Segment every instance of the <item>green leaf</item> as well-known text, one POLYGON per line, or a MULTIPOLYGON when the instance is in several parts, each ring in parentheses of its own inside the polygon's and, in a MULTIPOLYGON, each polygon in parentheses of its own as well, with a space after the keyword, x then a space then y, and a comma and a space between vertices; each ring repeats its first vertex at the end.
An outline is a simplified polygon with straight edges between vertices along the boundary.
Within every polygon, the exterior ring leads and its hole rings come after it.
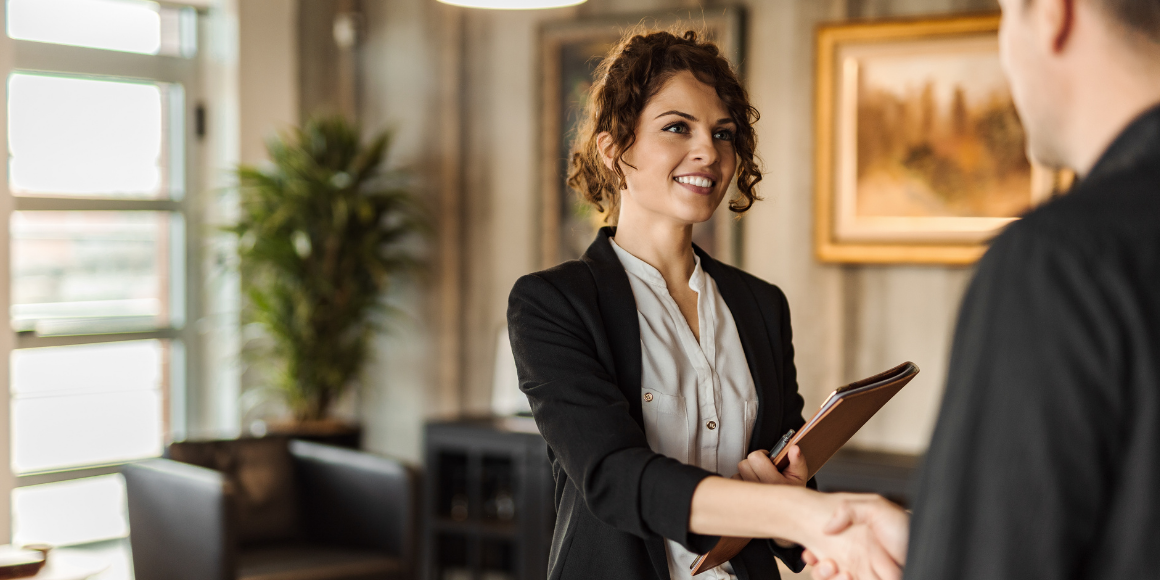
POLYGON ((391 280, 418 272, 422 266, 412 239, 430 234, 430 222, 413 192, 406 186, 408 175, 397 170, 382 170, 390 146, 391 134, 383 132, 364 144, 359 128, 340 116, 322 116, 284 132, 266 142, 270 166, 237 166, 240 215, 238 222, 222 229, 246 241, 237 245, 242 281, 247 300, 242 321, 260 325, 270 341, 258 349, 251 362, 269 367, 275 388, 299 417, 323 418, 329 404, 347 390, 368 357, 371 334, 395 311, 385 307, 381 298, 391 280))

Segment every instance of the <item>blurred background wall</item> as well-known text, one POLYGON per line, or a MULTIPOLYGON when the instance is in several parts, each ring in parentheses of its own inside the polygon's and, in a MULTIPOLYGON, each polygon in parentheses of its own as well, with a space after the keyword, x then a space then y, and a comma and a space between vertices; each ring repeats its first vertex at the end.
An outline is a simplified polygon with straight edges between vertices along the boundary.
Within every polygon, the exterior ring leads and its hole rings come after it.
MULTIPOLYGON (((361 75, 359 114, 369 128, 396 128, 396 161, 415 167, 447 230, 440 235, 431 293, 400 287, 393 296, 412 313, 412 320, 377 341, 379 356, 365 375, 362 413, 369 448, 418 460, 423 418, 458 412, 486 412, 490 404, 497 332, 504 326, 507 294, 517 277, 539 268, 538 114, 539 28, 545 21, 703 7, 709 13, 717 3, 648 0, 591 0, 578 8, 513 12, 458 9, 423 0, 362 2, 364 37, 357 56, 361 75)), ((971 273, 970 267, 823 265, 814 259, 812 241, 814 31, 818 24, 849 19, 915 17, 998 10, 994 0, 757 0, 740 3, 746 7, 745 79, 755 106, 761 111, 759 152, 767 173, 759 189, 765 200, 743 217, 743 268, 783 288, 791 302, 799 383, 810 411, 836 386, 911 359, 924 370, 918 379, 857 435, 857 446, 916 454, 925 450, 941 395, 957 304, 971 273)), ((302 95, 317 95, 326 68, 310 65, 309 33, 324 38, 331 30, 302 26, 302 95)), ((322 0, 301 0, 302 15, 329 3, 322 0)), ((312 96, 326 108, 327 97, 312 96)))

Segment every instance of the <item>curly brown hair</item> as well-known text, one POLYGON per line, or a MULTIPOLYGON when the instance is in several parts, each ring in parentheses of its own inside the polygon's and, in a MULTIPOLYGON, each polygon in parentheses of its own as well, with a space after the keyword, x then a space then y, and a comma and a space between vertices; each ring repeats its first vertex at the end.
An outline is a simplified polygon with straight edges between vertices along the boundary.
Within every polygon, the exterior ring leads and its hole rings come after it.
POLYGON ((567 183, 601 212, 615 209, 619 202, 619 190, 623 189, 625 177, 621 166, 623 154, 636 142, 635 129, 639 116, 650 99, 677 73, 689 71, 699 80, 715 89, 736 125, 733 146, 739 161, 736 176, 739 195, 729 203, 729 208, 736 213, 746 212, 760 198, 755 192, 755 185, 762 179, 760 161, 755 153, 756 137, 753 127, 760 115, 750 104, 747 93, 730 64, 713 43, 699 39, 695 31, 689 30, 680 36, 664 31, 630 33, 610 51, 598 67, 584 119, 573 144, 567 183), (612 171, 605 166, 598 149, 597 138, 604 131, 611 135, 616 153, 612 171))

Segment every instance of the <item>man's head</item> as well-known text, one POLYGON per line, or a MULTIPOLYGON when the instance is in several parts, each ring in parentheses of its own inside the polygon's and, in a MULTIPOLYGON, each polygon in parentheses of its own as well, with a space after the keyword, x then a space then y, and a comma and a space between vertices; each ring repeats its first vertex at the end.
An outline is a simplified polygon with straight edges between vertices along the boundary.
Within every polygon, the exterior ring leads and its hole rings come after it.
MULTIPOLYGON (((1004 66, 1011 83, 1014 98, 1028 135, 1029 154, 1040 163, 1056 166, 1069 166, 1085 172, 1107 144, 1149 101, 1148 93, 1160 85, 1155 78, 1160 71, 1160 0, 999 0, 1004 12, 999 42, 1004 66), (1119 122, 1119 127, 1104 127, 1119 122), (1130 115, 1117 120, 1116 115, 1130 115)), ((1160 98, 1160 94, 1153 94, 1151 104, 1160 98)))

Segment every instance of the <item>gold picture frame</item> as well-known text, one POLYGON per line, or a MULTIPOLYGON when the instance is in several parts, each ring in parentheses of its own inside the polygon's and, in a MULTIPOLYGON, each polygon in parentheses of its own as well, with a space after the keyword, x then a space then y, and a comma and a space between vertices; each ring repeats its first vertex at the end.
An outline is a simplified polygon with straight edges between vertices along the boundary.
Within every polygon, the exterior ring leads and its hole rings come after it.
POLYGON ((1062 176, 1027 162, 1022 129, 998 60, 998 14, 935 19, 826 25, 818 29, 816 60, 815 242, 817 258, 823 262, 884 263, 971 264, 983 254, 990 239, 1025 211, 1059 191, 1062 176))
MULTIPOLYGON (((637 28, 666 30, 691 29, 708 36, 736 68, 741 65, 743 10, 734 6, 703 11, 677 10, 648 14, 550 22, 541 29, 540 53, 541 87, 541 154, 539 166, 539 181, 541 190, 540 235, 540 263, 546 268, 579 256, 593 239, 601 217, 588 209, 566 185, 568 149, 579 121, 587 88, 592 82, 591 74, 602 57, 630 30, 637 28)), ((694 227, 694 240, 717 259, 727 263, 734 263, 739 255, 739 224, 723 203, 711 221, 694 227)))

